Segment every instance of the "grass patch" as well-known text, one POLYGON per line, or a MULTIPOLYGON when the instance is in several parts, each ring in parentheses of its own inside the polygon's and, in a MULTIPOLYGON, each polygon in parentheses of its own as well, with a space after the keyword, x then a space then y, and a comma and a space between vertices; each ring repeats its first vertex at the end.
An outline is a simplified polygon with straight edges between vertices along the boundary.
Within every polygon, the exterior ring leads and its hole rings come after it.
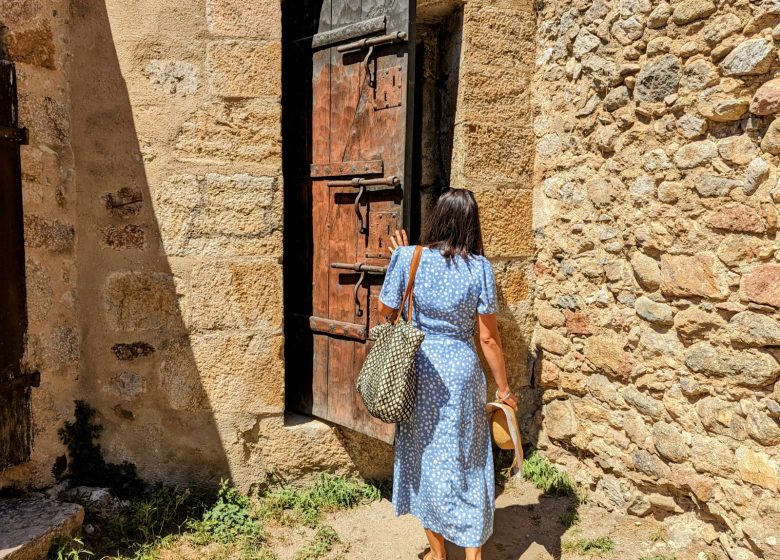
POLYGON ((545 458, 536 452, 532 452, 525 460, 523 464, 523 477, 546 494, 557 496, 566 496, 577 497, 576 487, 566 472, 560 470, 545 458))
POLYGON ((313 485, 305 488, 283 487, 271 490, 259 500, 259 513, 262 520, 288 525, 302 524, 309 527, 317 526, 324 513, 347 509, 379 499, 382 493, 376 486, 338 476, 322 473, 313 485))
POLYGON ((188 520, 188 528, 193 531, 192 539, 195 544, 206 544, 212 542, 227 544, 240 540, 248 545, 257 545, 264 540, 263 526, 259 518, 251 509, 251 501, 249 497, 242 494, 224 480, 220 484, 216 503, 204 513, 200 521, 188 520))
POLYGON ((611 538, 602 536, 594 539, 577 539, 563 542, 562 547, 564 551, 575 553, 582 555, 595 556, 603 556, 612 552, 615 547, 615 543, 611 538))
POLYGON ((310 543, 309 543, 294 556, 294 560, 317 560, 327 555, 340 540, 339 536, 333 528, 329 526, 320 526, 317 530, 314 537, 310 543))

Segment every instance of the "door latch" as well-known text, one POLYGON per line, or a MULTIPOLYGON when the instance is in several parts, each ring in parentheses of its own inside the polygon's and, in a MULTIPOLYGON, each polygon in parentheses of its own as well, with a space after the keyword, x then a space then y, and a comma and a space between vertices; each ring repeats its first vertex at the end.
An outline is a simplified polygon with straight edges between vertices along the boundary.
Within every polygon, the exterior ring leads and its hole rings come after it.
POLYGON ((373 265, 368 265, 364 263, 356 263, 352 264, 344 263, 331 263, 330 266, 335 269, 356 271, 360 273, 359 279, 355 284, 353 290, 353 296, 356 310, 355 313, 357 317, 362 317, 364 313, 359 296, 359 290, 364 281, 367 274, 376 274, 381 275, 386 273, 388 267, 373 265))

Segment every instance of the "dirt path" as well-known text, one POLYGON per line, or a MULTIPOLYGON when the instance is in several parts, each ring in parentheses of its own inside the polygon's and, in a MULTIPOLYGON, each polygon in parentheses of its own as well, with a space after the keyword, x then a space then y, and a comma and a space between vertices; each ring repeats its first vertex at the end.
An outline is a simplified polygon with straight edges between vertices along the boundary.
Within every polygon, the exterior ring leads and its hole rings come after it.
MULTIPOLYGON (((532 560, 593 558, 564 550, 562 542, 607 537, 615 542, 615 549, 603 557, 612 560, 637 560, 661 556, 678 560, 703 560, 705 553, 715 553, 706 560, 725 559, 723 553, 701 541, 678 544, 671 541, 666 524, 652 518, 640 518, 610 513, 603 509, 587 505, 580 507, 580 523, 567 530, 560 520, 567 510, 568 498, 553 498, 545 496, 530 484, 521 482, 517 487, 506 491, 498 497, 493 533, 483 552, 483 560, 532 560)), ((418 521, 412 516, 395 517, 390 502, 384 499, 366 506, 330 515, 324 522, 336 530, 342 541, 326 558, 357 560, 414 560, 420 558, 427 545, 418 521)), ((271 541, 280 560, 291 560, 297 551, 314 533, 310 531, 280 531, 272 531, 271 541)), ((454 546, 448 549, 450 560, 461 560, 464 552, 454 546)))

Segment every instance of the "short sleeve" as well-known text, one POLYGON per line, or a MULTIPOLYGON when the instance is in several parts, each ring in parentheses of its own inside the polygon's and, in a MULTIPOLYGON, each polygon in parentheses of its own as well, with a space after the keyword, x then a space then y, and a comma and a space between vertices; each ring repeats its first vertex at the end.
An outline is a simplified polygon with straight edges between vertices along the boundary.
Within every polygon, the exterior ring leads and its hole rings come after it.
POLYGON ((392 254, 387 270, 382 288, 380 294, 380 299, 383 304, 394 309, 399 309, 402 301, 406 285, 406 267, 402 264, 404 260, 401 255, 404 251, 403 248, 398 248, 392 254))
POLYGON ((481 287, 480 293, 477 305, 477 312, 482 315, 493 314, 498 310, 496 293, 495 278, 493 269, 491 264, 486 258, 482 258, 482 270, 480 275, 481 287))

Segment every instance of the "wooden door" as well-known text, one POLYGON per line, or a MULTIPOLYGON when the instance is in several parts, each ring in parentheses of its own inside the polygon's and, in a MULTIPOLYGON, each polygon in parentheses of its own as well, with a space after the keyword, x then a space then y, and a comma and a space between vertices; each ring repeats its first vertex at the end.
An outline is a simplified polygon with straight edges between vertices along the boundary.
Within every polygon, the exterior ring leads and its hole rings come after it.
POLYGON ((386 239, 395 228, 409 225, 412 195, 411 167, 414 73, 414 0, 324 0, 317 34, 312 39, 311 195, 312 261, 312 314, 309 323, 313 336, 312 414, 387 441, 392 441, 394 428, 369 416, 356 389, 357 376, 370 345, 369 329, 379 321, 375 307, 389 258, 386 239))
POLYGON ((18 128, 18 116, 16 92, 16 78, 13 64, 0 60, 0 470, 29 460, 32 445, 31 386, 38 383, 38 374, 29 374, 22 370, 22 363, 27 326, 24 266, 23 225, 20 156, 20 145, 26 142, 26 130, 18 128))

